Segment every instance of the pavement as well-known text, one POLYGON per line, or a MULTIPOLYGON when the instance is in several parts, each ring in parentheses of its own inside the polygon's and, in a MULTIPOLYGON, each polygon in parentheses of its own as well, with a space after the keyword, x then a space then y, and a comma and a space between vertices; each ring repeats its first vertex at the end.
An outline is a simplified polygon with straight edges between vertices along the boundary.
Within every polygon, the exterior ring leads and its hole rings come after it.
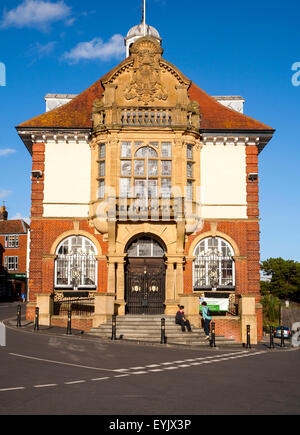
MULTIPOLYGON (((79 340, 85 340, 106 343, 130 344, 146 346, 153 346, 169 348, 200 349, 197 345, 178 344, 170 343, 162 344, 159 342, 153 342, 138 340, 140 341, 121 339, 113 340, 103 337, 96 336, 88 333, 87 331, 71 329, 71 334, 67 334, 67 329, 62 327, 54 326, 49 326, 39 325, 39 330, 34 330, 34 322, 26 320, 25 314, 21 316, 21 327, 17 327, 17 317, 16 315, 3 321, 7 328, 13 329, 22 332, 35 333, 35 334, 52 336, 77 338, 79 340)), ((262 341, 255 345, 251 344, 251 349, 256 350, 270 348, 270 335, 265 335, 262 341)), ((242 348, 247 348, 242 344, 235 343, 231 345, 229 344, 217 346, 213 348, 208 343, 205 349, 210 350, 230 349, 231 348, 236 349, 240 346, 242 348)), ((281 347, 281 340, 277 338, 274 338, 274 348, 282 350, 291 349, 291 340, 284 340, 284 347, 281 347)), ((22 311, 25 311, 24 303, 22 306, 22 311)))

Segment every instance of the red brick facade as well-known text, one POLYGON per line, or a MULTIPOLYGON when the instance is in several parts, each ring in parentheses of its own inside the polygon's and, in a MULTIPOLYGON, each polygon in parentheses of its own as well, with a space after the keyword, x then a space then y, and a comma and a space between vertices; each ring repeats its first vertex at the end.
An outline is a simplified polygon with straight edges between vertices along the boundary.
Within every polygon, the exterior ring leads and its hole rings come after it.
POLYGON ((29 231, 29 227, 23 220, 2 220, 0 223, 0 269, 1 279, 0 286, 2 290, 0 292, 3 296, 11 293, 6 291, 10 285, 12 287, 12 297, 20 297, 21 294, 25 294, 27 289, 27 254, 29 231), (10 246, 5 237, 15 237, 17 241, 16 247, 10 246), (9 258, 14 258, 15 267, 9 270, 8 266, 9 258))
MULTIPOLYGON (((247 196, 247 209, 248 219, 209 220, 205 222, 201 231, 188 237, 185 246, 186 261, 184 267, 184 293, 193 293, 193 261, 190 250, 192 244, 201 234, 214 232, 234 242, 236 248, 235 259, 236 294, 254 296, 257 304, 258 339, 262 339, 262 311, 259 303, 260 299, 259 274, 259 238, 258 181, 252 181, 248 180, 248 173, 258 173, 258 155, 257 146, 246 146, 247 196)), ((76 219, 76 228, 73 219, 59 219, 43 218, 43 195, 44 181, 43 177, 38 179, 32 178, 32 205, 31 212, 32 216, 30 256, 30 302, 35 303, 37 293, 54 293, 54 252, 57 246, 54 241, 60 241, 63 234, 84 233, 97 240, 101 249, 98 261, 98 273, 97 292, 101 293, 112 291, 107 288, 108 268, 105 256, 108 252, 108 243, 104 241, 101 234, 96 234, 87 219, 76 219)), ((241 341, 240 328, 238 318, 216 318, 216 334, 241 341)), ((33 164, 32 169, 44 172, 44 159, 45 147, 43 143, 33 144, 33 164)), ((75 319, 71 327, 87 330, 93 325, 91 319, 75 319)), ((53 317, 53 324, 66 326, 66 319, 53 317)), ((33 320, 34 312, 33 305, 28 305, 27 317, 33 320)))

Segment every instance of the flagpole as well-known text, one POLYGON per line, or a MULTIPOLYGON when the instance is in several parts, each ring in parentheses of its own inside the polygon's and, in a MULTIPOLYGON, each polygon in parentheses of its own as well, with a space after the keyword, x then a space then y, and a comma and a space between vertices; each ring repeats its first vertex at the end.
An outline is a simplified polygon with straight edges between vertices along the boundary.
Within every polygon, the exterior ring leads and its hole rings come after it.
POLYGON ((143 21, 144 31, 144 36, 146 36, 146 0, 144 0, 144 7, 143 20, 144 22, 143 21))

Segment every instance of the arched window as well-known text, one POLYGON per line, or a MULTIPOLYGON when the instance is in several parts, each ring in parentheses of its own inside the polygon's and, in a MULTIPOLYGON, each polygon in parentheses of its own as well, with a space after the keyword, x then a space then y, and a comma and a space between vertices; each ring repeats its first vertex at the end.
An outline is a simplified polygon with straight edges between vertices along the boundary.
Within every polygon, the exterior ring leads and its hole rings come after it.
POLYGON ((193 266, 193 286, 194 290, 200 290, 204 288, 210 289, 223 288, 233 289, 235 285, 235 274, 233 257, 234 253, 230 244, 224 239, 217 237, 208 237, 199 242, 194 251, 195 260, 193 266))
POLYGON ((172 142, 142 142, 121 142, 120 179, 120 197, 132 197, 148 200, 147 198, 170 197, 171 193, 172 179, 172 142))
POLYGON ((87 238, 82 236, 71 236, 62 241, 59 245, 56 251, 55 268, 55 288, 65 288, 74 290, 87 288, 88 289, 95 289, 97 281, 97 262, 96 257, 97 253, 95 245, 87 238))
POLYGON ((128 257, 163 257, 164 253, 164 249, 156 240, 149 237, 141 237, 136 239, 130 244, 126 250, 128 257))

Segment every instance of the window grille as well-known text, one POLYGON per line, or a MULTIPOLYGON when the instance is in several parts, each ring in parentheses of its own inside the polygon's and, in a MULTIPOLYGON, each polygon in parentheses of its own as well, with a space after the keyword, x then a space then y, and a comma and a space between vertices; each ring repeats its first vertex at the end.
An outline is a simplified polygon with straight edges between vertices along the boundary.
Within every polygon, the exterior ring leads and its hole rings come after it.
POLYGON ((69 288, 75 290, 85 288, 96 288, 97 278, 97 268, 96 251, 95 247, 89 239, 81 236, 71 236, 59 245, 55 262, 55 287, 69 288))
POLYGON ((198 244, 194 252, 196 258, 194 261, 194 276, 193 281, 194 290, 200 289, 204 287, 214 288, 221 287, 235 287, 235 274, 232 248, 226 240, 216 237, 211 237, 203 240, 198 244))

